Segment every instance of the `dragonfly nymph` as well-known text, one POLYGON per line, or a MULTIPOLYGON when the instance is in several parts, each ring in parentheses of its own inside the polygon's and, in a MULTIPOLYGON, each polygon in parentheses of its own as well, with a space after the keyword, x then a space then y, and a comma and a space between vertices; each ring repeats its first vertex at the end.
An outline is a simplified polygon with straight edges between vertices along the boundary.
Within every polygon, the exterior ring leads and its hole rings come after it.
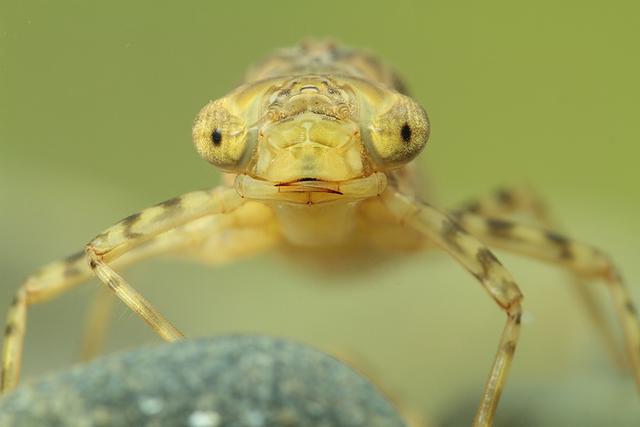
POLYGON ((121 267, 158 254, 181 253, 214 264, 269 250, 300 248, 300 253, 315 257, 336 251, 364 258, 374 251, 398 254, 435 248, 447 252, 476 279, 507 317, 473 425, 491 426, 519 337, 523 295, 513 277, 491 252, 491 246, 562 266, 578 276, 581 292, 589 292, 584 279, 601 279, 611 292, 625 335, 628 360, 636 381, 640 386, 640 330, 636 311, 613 263, 601 251, 553 231, 539 201, 526 190, 504 190, 451 210, 442 210, 417 199, 412 161, 426 146, 431 129, 425 110, 409 95, 397 74, 370 54, 327 42, 309 42, 272 54, 248 72, 243 84, 225 96, 207 104, 196 117, 192 135, 198 154, 226 173, 224 184, 209 190, 189 192, 127 217, 90 241, 82 252, 42 267, 20 286, 9 310, 2 357, 2 392, 10 391, 18 382, 28 306, 51 299, 94 275, 166 341, 181 339, 184 335, 115 271, 121 267), (514 219, 528 214, 536 226, 522 224, 514 219))

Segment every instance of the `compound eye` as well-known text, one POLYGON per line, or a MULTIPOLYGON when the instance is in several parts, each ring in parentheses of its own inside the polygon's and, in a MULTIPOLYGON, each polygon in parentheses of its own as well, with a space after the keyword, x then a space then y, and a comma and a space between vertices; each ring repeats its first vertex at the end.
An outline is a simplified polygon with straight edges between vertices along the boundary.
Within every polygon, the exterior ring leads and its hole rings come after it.
POLYGON ((219 146, 222 142, 222 133, 218 128, 214 128, 214 129, 211 135, 211 139, 214 146, 219 146))
POLYGON ((402 126, 400 130, 400 135, 402 139, 405 143, 410 143, 411 141, 413 131, 412 130, 411 125, 407 122, 405 122, 402 126))
POLYGON ((247 151, 247 131, 244 121, 239 117, 230 113, 225 104, 225 99, 210 102, 200 111, 193 126, 192 137, 198 153, 207 161, 228 172, 235 172, 241 165, 247 151))
POLYGON ((385 167, 391 168, 399 166, 408 162, 417 156, 427 143, 430 131, 429 119, 422 107, 410 98, 397 93, 388 109, 375 117, 366 133, 365 142, 375 160, 385 167))

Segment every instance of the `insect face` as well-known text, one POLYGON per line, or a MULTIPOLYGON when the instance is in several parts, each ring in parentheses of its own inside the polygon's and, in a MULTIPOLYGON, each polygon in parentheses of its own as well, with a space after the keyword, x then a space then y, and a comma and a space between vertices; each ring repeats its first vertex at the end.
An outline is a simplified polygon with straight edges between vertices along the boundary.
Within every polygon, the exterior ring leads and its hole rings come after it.
POLYGON ((302 180, 344 181, 365 175, 358 125, 350 120, 343 121, 310 112, 304 112, 291 119, 265 125, 261 130, 254 170, 255 175, 263 179, 274 182, 289 182, 302 180))
POLYGON ((337 182, 359 178, 398 167, 412 160, 424 147, 428 139, 430 128, 426 113, 415 101, 388 88, 358 79, 342 77, 334 78, 318 75, 306 75, 287 79, 275 78, 243 87, 224 98, 210 103, 201 110, 195 122, 193 133, 194 142, 201 156, 213 164, 228 172, 247 174, 256 178, 276 183, 315 180, 337 182))

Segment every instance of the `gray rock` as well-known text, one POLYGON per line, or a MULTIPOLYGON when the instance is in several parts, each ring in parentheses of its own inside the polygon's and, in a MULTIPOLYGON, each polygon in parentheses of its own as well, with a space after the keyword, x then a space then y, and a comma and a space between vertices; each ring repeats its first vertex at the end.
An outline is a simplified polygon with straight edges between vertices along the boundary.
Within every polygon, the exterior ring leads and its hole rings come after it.
POLYGON ((20 387, 0 401, 0 426, 23 427, 92 426, 122 426, 255 427, 400 427, 405 425, 393 408, 372 385, 348 367, 330 356, 301 344, 280 339, 254 336, 229 336, 179 342, 106 357, 89 364, 20 387))

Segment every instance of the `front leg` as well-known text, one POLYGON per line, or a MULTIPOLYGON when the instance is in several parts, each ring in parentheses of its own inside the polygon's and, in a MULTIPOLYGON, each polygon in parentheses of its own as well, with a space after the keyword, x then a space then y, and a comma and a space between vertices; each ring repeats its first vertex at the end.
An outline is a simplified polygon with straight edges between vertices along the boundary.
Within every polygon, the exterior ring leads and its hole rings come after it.
POLYGON ((28 306, 48 301, 92 277, 92 267, 101 279, 138 313, 152 320, 163 332, 164 339, 176 339, 182 335, 140 295, 128 285, 121 286, 123 280, 108 266, 107 262, 120 266, 136 262, 142 259, 162 253, 187 249, 198 244, 200 239, 209 235, 223 225, 216 214, 228 212, 240 206, 244 201, 231 189, 222 188, 206 191, 192 192, 145 210, 122 221, 95 238, 87 247, 87 254, 80 252, 60 261, 50 263, 29 277, 19 288, 8 311, 2 351, 2 362, 0 376, 0 394, 12 389, 18 383, 27 317, 28 306))
MULTIPOLYGON (((277 245, 281 237, 271 209, 262 203, 249 201, 233 211, 225 214, 208 216, 160 234, 137 249, 126 253, 127 256, 133 252, 153 248, 156 253, 176 253, 178 249, 181 257, 211 265, 225 264, 264 251, 277 245)), ((102 287, 91 306, 87 311, 87 323, 84 335, 84 342, 82 360, 87 361, 99 354, 105 339, 110 319, 112 304, 114 300, 113 293, 106 287, 102 287)))
POLYGON ((506 324, 502 333, 497 353, 473 423, 474 427, 491 426, 494 418, 500 395, 504 387, 509 367, 513 357, 519 335, 522 309, 521 305, 522 295, 511 275, 488 249, 481 242, 458 226, 451 218, 430 206, 416 202, 397 192, 387 191, 381 196, 384 204, 404 223, 435 243, 451 255, 478 280, 493 299, 507 315, 506 324))
POLYGON ((232 189, 223 188, 212 191, 197 191, 172 199, 128 217, 99 235, 85 247, 91 268, 99 279, 122 301, 141 318, 159 335, 168 342, 182 338, 183 334, 179 331, 166 319, 140 294, 109 266, 108 262, 115 260, 122 254, 135 247, 139 246, 161 234, 203 217, 229 212, 242 205, 243 199, 232 189))

